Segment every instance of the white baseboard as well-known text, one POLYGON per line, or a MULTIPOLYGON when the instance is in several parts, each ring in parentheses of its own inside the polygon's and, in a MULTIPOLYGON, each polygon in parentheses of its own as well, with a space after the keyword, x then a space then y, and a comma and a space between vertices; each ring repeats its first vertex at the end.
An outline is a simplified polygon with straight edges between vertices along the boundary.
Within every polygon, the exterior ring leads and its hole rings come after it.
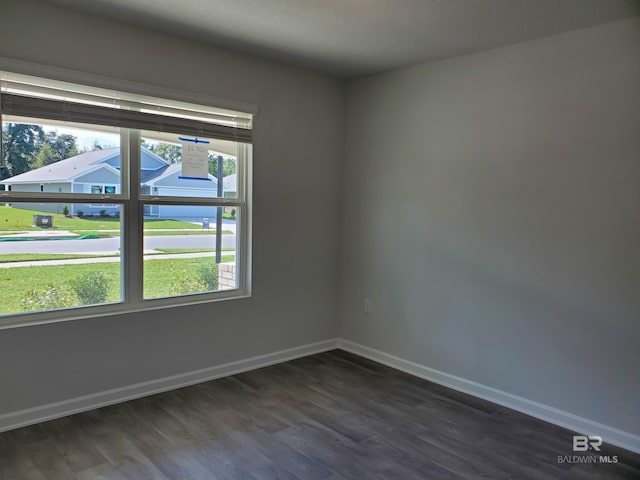
POLYGON ((140 383, 120 388, 113 389, 67 400, 0 415, 0 432, 6 431, 118 403, 232 375, 243 372, 334 349, 337 347, 337 339, 323 341, 283 350, 242 360, 140 383))
POLYGON ((468 380, 439 371, 386 353, 366 346, 343 339, 338 339, 338 348, 447 387, 475 396, 582 434, 601 436, 605 442, 640 454, 640 436, 635 435, 604 424, 587 419, 553 407, 546 405, 468 380))
POLYGON ((6 431, 94 409, 239 373, 338 348, 453 389, 472 395, 583 434, 600 435, 606 442, 640 454, 640 437, 624 431, 536 402, 487 386, 414 363, 372 348, 343 339, 331 339, 324 341, 305 345, 237 361, 145 382, 27 409, 0 415, 0 432, 6 431))

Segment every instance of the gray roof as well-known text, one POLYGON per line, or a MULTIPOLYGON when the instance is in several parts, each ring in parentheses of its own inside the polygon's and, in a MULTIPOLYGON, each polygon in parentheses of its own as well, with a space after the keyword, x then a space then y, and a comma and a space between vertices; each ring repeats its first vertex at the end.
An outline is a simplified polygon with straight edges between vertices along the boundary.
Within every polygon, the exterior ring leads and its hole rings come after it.
POLYGON ((225 191, 236 192, 237 190, 237 174, 232 174, 223 178, 223 182, 224 188, 225 191))
MULTIPOLYGON (((193 188, 194 186, 202 188, 205 184, 200 182, 211 182, 217 187, 217 179, 210 174, 209 173, 207 179, 201 179, 185 178, 181 176, 181 171, 182 165, 178 163, 175 164, 172 164, 162 170, 162 174, 154 176, 154 178, 150 179, 149 183, 156 185, 156 184, 173 187, 188 187, 193 188)), ((203 188, 211 188, 206 186, 203 188)))
MULTIPOLYGON (((0 184, 23 184, 44 183, 71 182, 76 178, 100 167, 120 169, 120 147, 106 149, 90 151, 14 176, 1 181, 0 184)), ((141 182, 146 182, 163 174, 170 165, 164 160, 143 147, 141 152, 145 158, 158 161, 159 168, 153 169, 143 169, 141 173, 141 182)))
POLYGON ((164 173, 172 166, 168 164, 156 170, 142 170, 141 173, 141 180, 140 178, 141 183, 146 183, 164 174, 164 173))
MULTIPOLYGON (((86 152, 55 163, 5 179, 0 184, 32 184, 66 182, 71 182, 75 179, 92 171, 102 168, 108 168, 119 173, 120 157, 120 151, 119 147, 86 152)), ((141 182, 153 184, 157 182, 165 183, 170 186, 197 188, 210 188, 203 185, 200 180, 181 178, 181 164, 170 164, 147 149, 142 148, 142 155, 148 160, 156 160, 159 167, 154 169, 141 169, 141 182)), ((236 191, 236 174, 224 177, 224 191, 236 191)), ((208 175, 208 180, 217 186, 217 179, 211 175, 208 175)))
POLYGON ((56 162, 49 165, 8 178, 0 182, 9 184, 24 183, 40 183, 70 181, 77 176, 84 174, 96 168, 100 164, 113 157, 119 155, 119 147, 107 149, 87 152, 56 162))

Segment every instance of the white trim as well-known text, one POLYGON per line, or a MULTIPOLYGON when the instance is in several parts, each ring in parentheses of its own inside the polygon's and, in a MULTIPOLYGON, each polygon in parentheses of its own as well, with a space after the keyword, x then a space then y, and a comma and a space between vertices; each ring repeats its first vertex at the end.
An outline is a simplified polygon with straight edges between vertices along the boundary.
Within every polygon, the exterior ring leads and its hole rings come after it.
POLYGON ((256 115, 258 111, 257 105, 247 102, 227 99, 164 87, 125 80, 37 63, 29 62, 13 58, 0 56, 0 69, 9 72, 48 78, 55 80, 95 87, 104 88, 141 95, 163 98, 208 106, 256 115))
POLYGON ((212 380, 319 353, 335 349, 337 344, 336 338, 282 350, 241 360, 171 376, 75 398, 9 413, 0 416, 0 432, 6 431, 66 416, 171 390, 212 380))
POLYGON ((542 420, 579 433, 602 436, 605 442, 640 454, 640 437, 613 427, 578 416, 565 411, 424 366, 348 340, 337 338, 295 347, 224 364, 162 378, 53 403, 0 415, 0 432, 6 431, 90 410, 204 382, 331 350, 338 348, 430 381, 512 409, 542 420))
MULTIPOLYGON (((252 209, 245 198, 234 199, 205 196, 170 196, 158 197, 142 195, 136 185, 140 185, 142 150, 139 146, 141 133, 139 129, 120 128, 120 147, 121 165, 120 172, 105 162, 118 155, 117 147, 112 154, 97 158, 98 165, 69 178, 72 184, 80 177, 105 169, 122 176, 120 182, 121 194, 76 194, 71 187, 71 192, 15 192, 11 190, 0 192, 1 203, 42 203, 91 204, 99 206, 121 205, 121 210, 124 214, 124 236, 121 242, 123 254, 120 265, 127 271, 121 274, 123 289, 122 301, 109 304, 73 307, 33 312, 20 312, 0 316, 0 329, 63 321, 78 320, 83 318, 188 305, 240 298, 250 296, 250 278, 246 265, 250 265, 250 259, 244 259, 245 253, 250 254, 251 236, 246 235, 238 222, 239 233, 235 237, 242 242, 236 244, 236 256, 240 278, 238 289, 147 299, 142 296, 142 232, 144 204, 217 207, 236 206, 245 211, 243 225, 251 221, 245 218, 252 209), (128 177, 127 170, 125 151, 129 152, 128 177), (131 139, 126 143, 122 142, 125 137, 131 139)), ((3 74, 2 70, 10 70, 15 74, 38 74, 47 79, 72 82, 80 88, 84 85, 106 87, 119 93, 150 94, 164 99, 196 101, 204 97, 183 92, 86 74, 44 65, 34 64, 0 56, 0 78, 3 74)), ((238 143, 237 164, 251 162, 240 153, 249 151, 244 143, 238 143)), ((145 150, 148 155, 164 164, 168 163, 151 151, 145 150)), ((196 190, 168 185, 159 188, 178 188, 186 192, 196 190)), ((176 173, 168 174, 164 172, 159 179, 165 179, 176 173)), ((147 185, 154 188, 157 178, 149 181, 147 185)), ((85 182, 77 184, 96 185, 101 182, 85 182)), ((211 99, 201 101, 200 105, 211 104, 211 99)), ((212 189, 196 189, 200 192, 210 192, 212 189)), ((39 182, 27 181, 28 186, 39 182)), ((229 112, 240 115, 244 112, 229 112)), ((16 182, 10 181, 9 186, 16 182)))
POLYGON ((582 434, 601 436, 605 442, 640 454, 640 436, 546 405, 456 376, 427 367, 339 337, 338 342, 338 348, 444 386, 491 402, 582 434))

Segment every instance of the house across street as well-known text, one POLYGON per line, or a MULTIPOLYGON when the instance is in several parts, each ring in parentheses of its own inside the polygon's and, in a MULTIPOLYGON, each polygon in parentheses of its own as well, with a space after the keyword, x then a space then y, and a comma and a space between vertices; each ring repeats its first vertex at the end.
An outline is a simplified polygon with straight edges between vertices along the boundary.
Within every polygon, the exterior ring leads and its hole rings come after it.
MULTIPOLYGON (((20 192, 71 193, 102 195, 121 194, 121 170, 120 147, 86 152, 0 181, 5 190, 20 192)), ((185 178, 181 174, 181 163, 171 163, 145 148, 141 148, 141 194, 158 196, 213 198, 217 196, 218 180, 210 174, 206 179, 185 178)), ((169 219, 179 217, 183 219, 200 220, 206 218, 212 220, 216 218, 217 207, 203 206, 146 205, 144 213, 146 217, 169 219)), ((119 215, 119 207, 114 204, 102 204, 105 200, 101 199, 92 204, 69 204, 68 208, 71 215, 78 215, 80 211, 84 215, 119 215)), ((62 213, 63 204, 50 204, 16 203, 13 207, 57 213, 62 213)), ((223 191, 226 196, 235 192, 236 175, 231 175, 223 180, 223 191)))

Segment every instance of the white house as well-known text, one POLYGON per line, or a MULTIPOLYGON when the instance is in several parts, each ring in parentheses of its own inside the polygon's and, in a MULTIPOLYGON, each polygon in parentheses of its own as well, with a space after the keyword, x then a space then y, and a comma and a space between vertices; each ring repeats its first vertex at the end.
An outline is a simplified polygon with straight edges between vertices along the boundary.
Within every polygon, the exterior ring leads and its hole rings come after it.
MULTIPOLYGON (((103 195, 120 194, 120 148, 112 148, 88 152, 27 172, 0 181, 5 190, 25 192, 44 192, 77 193, 103 195)), ((197 179, 181 177, 181 164, 172 164, 147 149, 142 148, 141 159, 141 193, 156 196, 199 197, 213 198, 217 196, 217 179, 209 174, 207 179, 197 179)), ((213 207, 194 206, 148 205, 145 209, 145 215, 160 218, 191 218, 198 219, 202 217, 215 218, 217 209, 213 207)), ((102 212, 112 215, 118 212, 116 205, 99 203, 92 204, 76 204, 68 205, 71 215, 79 213, 98 215, 102 212)), ((19 203, 14 207, 61 213, 64 204, 45 204, 19 203)), ((223 192, 235 191, 235 183, 228 187, 224 181, 223 192)))

